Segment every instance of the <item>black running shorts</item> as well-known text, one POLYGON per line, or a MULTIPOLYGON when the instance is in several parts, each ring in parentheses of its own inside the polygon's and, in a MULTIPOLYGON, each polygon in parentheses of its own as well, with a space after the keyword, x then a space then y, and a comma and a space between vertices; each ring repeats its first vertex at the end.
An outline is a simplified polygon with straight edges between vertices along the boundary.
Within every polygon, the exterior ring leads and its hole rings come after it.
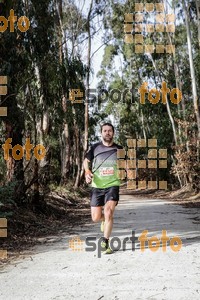
POLYGON ((91 206, 95 207, 100 206, 104 206, 106 202, 110 200, 115 201, 117 206, 119 199, 119 186, 112 186, 114 187, 104 188, 94 188, 93 186, 91 193, 91 203, 90 201, 91 206))

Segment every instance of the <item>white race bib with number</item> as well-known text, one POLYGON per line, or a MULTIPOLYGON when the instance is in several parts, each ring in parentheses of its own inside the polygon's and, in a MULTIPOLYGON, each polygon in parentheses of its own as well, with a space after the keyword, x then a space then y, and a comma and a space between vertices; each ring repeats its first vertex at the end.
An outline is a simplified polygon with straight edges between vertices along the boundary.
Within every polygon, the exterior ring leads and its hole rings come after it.
POLYGON ((99 172, 100 176, 109 176, 114 175, 114 168, 112 167, 102 167, 104 168, 100 168, 99 172))

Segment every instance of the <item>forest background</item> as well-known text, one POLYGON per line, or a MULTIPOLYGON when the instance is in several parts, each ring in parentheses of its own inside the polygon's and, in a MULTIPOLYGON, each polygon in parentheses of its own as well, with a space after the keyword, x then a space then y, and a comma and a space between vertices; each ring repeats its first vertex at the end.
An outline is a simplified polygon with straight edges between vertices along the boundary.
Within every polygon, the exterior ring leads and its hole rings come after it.
MULTIPOLYGON (((30 21, 30 27, 25 33, 18 30, 16 22, 14 33, 7 30, 0 34, 0 76, 8 76, 7 95, 1 95, 0 105, 7 108, 7 116, 1 116, 0 129, 1 142, 0 157, 0 191, 1 217, 9 216, 13 207, 44 207, 45 199, 50 192, 63 188, 67 194, 71 191, 79 193, 84 186, 84 174, 82 166, 84 155, 90 143, 96 142, 100 138, 99 125, 106 121, 111 121, 116 129, 115 141, 127 148, 127 139, 157 139, 158 149, 167 149, 168 161, 166 169, 141 171, 138 178, 143 181, 146 177, 167 180, 169 190, 184 189, 198 195, 200 191, 200 157, 199 153, 200 123, 199 105, 200 77, 200 0, 180 1, 153 1, 164 4, 165 12, 175 14, 175 32, 144 33, 146 44, 175 44, 175 53, 135 53, 135 42, 125 43, 124 20, 125 14, 132 13, 135 17, 135 4, 139 1, 98 1, 34 0, 5 1, 0 0, 0 15, 8 18, 12 8, 17 17, 26 16, 30 21), (155 105, 149 102, 147 93, 145 105, 140 103, 138 90, 144 82, 148 82, 148 88, 160 89, 164 80, 170 89, 177 88, 182 92, 182 101, 176 105, 171 102, 168 93, 167 104, 160 102, 155 105), (2 146, 8 138, 12 138, 12 147, 18 144, 23 146, 28 137, 34 147, 39 144, 45 145, 46 153, 44 159, 38 161, 33 153, 30 160, 23 159, 17 160, 10 154, 9 159, 5 160, 2 146), (82 103, 73 103, 70 93, 74 88, 83 92, 82 103), (123 91, 131 89, 133 92, 119 98, 119 93, 112 94, 112 90, 123 91), (98 74, 95 63, 98 54, 102 60, 98 74), (85 92, 90 89, 96 89, 93 97, 85 92)), ((148 13, 144 13, 144 24, 154 22, 148 13)), ((137 153, 141 159, 145 157, 145 152, 140 149, 137 153)))

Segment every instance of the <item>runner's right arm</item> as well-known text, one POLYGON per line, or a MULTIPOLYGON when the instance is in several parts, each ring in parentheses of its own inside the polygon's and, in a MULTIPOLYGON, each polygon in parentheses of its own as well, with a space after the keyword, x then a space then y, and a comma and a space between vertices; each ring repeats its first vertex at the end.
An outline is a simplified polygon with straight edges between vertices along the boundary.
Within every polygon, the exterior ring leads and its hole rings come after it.
POLYGON ((93 175, 90 169, 90 165, 93 158, 94 158, 93 147, 90 147, 87 152, 85 156, 85 158, 83 164, 85 172, 85 175, 86 183, 91 183, 93 175))
POLYGON ((88 184, 91 183, 93 175, 90 169, 89 170, 89 165, 90 161, 86 158, 84 160, 83 166, 84 164, 85 176, 86 181, 88 184))

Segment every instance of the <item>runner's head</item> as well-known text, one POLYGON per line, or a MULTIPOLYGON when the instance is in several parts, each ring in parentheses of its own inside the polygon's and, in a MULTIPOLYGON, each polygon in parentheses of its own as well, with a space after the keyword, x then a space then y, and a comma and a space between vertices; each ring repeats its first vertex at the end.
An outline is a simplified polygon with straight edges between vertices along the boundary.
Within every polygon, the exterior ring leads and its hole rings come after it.
POLYGON ((114 128, 112 124, 110 123, 104 123, 101 127, 101 132, 103 141, 109 143, 111 143, 113 139, 114 133, 114 128))

